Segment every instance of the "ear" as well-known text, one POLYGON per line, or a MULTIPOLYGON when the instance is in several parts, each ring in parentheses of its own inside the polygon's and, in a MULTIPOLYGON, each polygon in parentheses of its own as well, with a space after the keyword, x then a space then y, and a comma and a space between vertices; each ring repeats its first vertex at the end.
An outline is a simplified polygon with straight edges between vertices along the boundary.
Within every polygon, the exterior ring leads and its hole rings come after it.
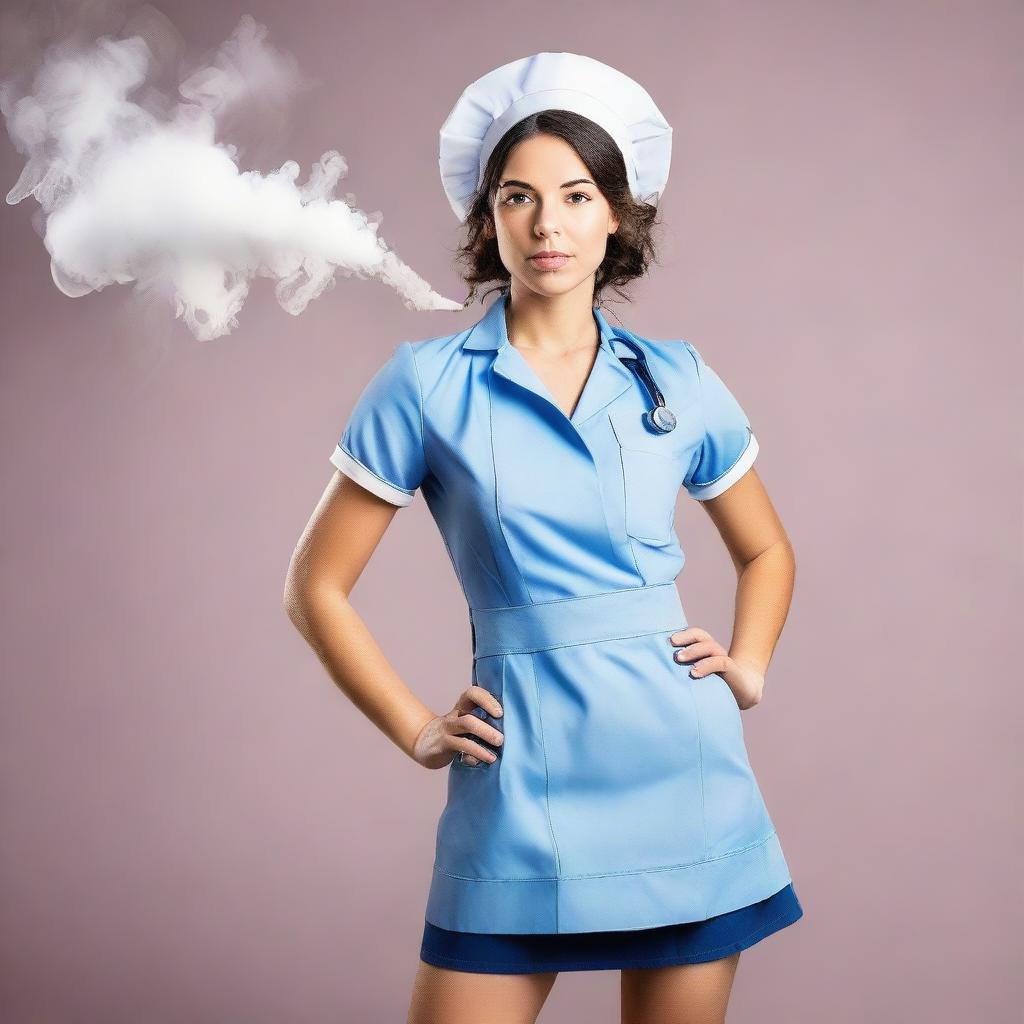
POLYGON ((620 220, 611 213, 609 216, 609 234, 614 234, 617 230, 620 224, 620 220))

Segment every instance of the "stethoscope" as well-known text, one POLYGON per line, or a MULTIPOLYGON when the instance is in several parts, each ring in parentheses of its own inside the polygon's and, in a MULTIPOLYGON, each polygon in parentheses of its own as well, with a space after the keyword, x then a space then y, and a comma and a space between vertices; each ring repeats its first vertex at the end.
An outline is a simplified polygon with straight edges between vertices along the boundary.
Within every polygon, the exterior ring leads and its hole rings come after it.
POLYGON ((664 397, 650 371, 645 354, 641 348, 630 339, 617 335, 618 339, 632 349, 636 356, 618 356, 618 358, 632 370, 641 381, 655 405, 644 413, 643 420, 654 430, 661 433, 667 433, 673 430, 677 424, 676 415, 666 406, 664 397))

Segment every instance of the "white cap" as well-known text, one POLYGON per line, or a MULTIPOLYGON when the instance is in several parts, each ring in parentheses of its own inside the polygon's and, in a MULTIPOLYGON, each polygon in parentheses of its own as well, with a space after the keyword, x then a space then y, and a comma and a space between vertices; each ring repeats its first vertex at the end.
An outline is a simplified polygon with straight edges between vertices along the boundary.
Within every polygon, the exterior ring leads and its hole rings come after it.
POLYGON ((522 58, 492 70, 466 88, 441 127, 439 167, 445 192, 458 219, 464 223, 474 194, 480 186, 489 157, 506 131, 526 116, 547 109, 567 109, 589 118, 607 131, 623 153, 630 189, 635 199, 657 203, 663 191, 670 167, 672 130, 646 90, 630 77, 595 59, 574 53, 542 53, 522 58))

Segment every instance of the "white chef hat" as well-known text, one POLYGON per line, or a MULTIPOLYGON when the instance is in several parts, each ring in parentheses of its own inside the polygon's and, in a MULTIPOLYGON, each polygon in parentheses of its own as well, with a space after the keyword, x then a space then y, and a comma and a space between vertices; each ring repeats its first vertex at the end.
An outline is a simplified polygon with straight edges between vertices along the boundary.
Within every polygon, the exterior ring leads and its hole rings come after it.
POLYGON ((522 118, 545 109, 566 109, 582 115, 597 123, 610 134, 623 154, 631 192, 636 199, 657 202, 666 184, 670 165, 672 130, 646 90, 630 77, 593 58, 575 54, 543 52, 511 62, 489 72, 466 88, 440 129, 440 172, 446 195, 460 221, 465 221, 474 192, 479 188, 488 159, 505 132, 522 118))

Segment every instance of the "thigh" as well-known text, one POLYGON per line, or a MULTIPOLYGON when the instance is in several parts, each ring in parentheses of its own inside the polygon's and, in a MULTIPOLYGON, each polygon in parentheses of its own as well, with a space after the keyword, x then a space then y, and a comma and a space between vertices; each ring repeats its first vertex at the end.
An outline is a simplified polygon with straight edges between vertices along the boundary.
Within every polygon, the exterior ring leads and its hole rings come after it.
POLYGON ((521 974, 495 974, 457 971, 435 966, 420 960, 414 983, 410 1008, 406 1024, 482 1024, 534 1024, 539 1013, 557 977, 557 972, 521 974))
POLYGON ((655 968, 624 969, 621 973, 621 1024, 723 1024, 740 953, 706 962, 655 968))

